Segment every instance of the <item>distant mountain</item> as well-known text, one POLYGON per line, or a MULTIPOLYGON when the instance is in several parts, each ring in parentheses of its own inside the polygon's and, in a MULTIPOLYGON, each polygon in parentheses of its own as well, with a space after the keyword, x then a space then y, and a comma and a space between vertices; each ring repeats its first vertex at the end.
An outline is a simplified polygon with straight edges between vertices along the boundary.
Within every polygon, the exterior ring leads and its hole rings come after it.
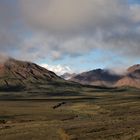
POLYGON ((64 74, 60 76, 62 78, 66 80, 68 80, 75 76, 77 74, 75 73, 71 73, 73 74, 68 73, 64 73, 64 74))
POLYGON ((18 90, 26 88, 30 88, 32 86, 30 85, 35 86, 35 84, 39 83, 50 82, 55 81, 62 80, 61 78, 54 73, 46 69, 35 64, 34 63, 21 61, 10 58, 9 59, 4 62, 5 63, 0 64, 0 90, 18 90))
POLYGON ((140 70, 140 64, 135 64, 137 65, 134 65, 128 68, 127 71, 128 73, 132 73, 138 70, 140 70))
POLYGON ((86 72, 84 72, 75 76, 70 79, 70 81, 78 82, 78 83, 90 85, 102 86, 113 87, 131 87, 140 88, 140 65, 138 64, 133 66, 132 66, 127 69, 125 74, 121 75, 116 74, 111 72, 108 70, 98 69, 86 72))
POLYGON ((127 71, 126 75, 125 75, 118 81, 117 82, 115 85, 117 87, 127 86, 132 87, 140 88, 140 65, 138 64, 136 65, 135 65, 127 69, 127 71))
POLYGON ((103 86, 113 86, 116 82, 116 81, 120 80, 122 76, 118 75, 113 73, 108 70, 98 69, 90 71, 87 72, 84 72, 75 76, 70 79, 70 81, 78 82, 78 83, 90 85, 103 86))
POLYGON ((20 90, 27 91, 32 91, 34 90, 40 92, 40 89, 44 94, 49 93, 59 94, 60 91, 64 91, 69 93, 73 86, 77 87, 81 87, 81 84, 90 85, 100 86, 111 87, 119 87, 126 86, 140 88, 140 65, 135 65, 131 67, 127 70, 126 74, 122 75, 118 75, 109 71, 110 70, 98 69, 94 70, 75 75, 76 74, 69 74, 67 73, 62 76, 64 78, 62 78, 58 76, 53 72, 46 69, 34 63, 23 61, 16 60, 11 58, 9 58, 4 62, 0 64, 0 91, 22 91, 20 90), (67 81, 63 79, 67 79, 72 76, 72 78, 67 81), (76 85, 76 82, 81 83, 76 85))

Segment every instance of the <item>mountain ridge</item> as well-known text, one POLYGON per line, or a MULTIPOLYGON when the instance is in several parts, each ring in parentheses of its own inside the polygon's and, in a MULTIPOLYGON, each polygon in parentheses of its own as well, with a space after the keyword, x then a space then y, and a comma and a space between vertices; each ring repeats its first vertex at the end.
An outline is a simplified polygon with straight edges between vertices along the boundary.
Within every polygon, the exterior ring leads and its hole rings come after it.
POLYGON ((121 78, 120 77, 120 76, 116 74, 112 74, 109 70, 99 69, 94 69, 96 70, 87 71, 89 72, 84 72, 75 76, 71 79, 69 80, 73 81, 78 82, 82 84, 86 84, 100 86, 111 86, 113 82, 121 78))
POLYGON ((65 84, 71 85, 75 83, 79 83, 79 84, 95 86, 106 87, 119 87, 128 86, 133 87, 140 88, 140 64, 134 65, 128 68, 126 74, 121 75, 117 74, 105 69, 97 69, 86 72, 81 73, 74 76, 69 80, 65 80, 61 77, 57 76, 54 72, 47 70, 47 69, 36 64, 31 62, 17 60, 12 58, 8 58, 6 61, 0 64, 0 91, 10 91, 23 90, 30 89, 36 87, 36 88, 41 87, 47 85, 52 85, 54 88, 59 86, 60 84, 62 88, 65 84))
POLYGON ((78 74, 70 79, 70 81, 77 82, 81 84, 94 85, 98 86, 115 87, 120 87, 127 86, 131 87, 140 88, 140 64, 137 64, 132 66, 127 69, 125 74, 118 74, 108 71, 110 70, 102 69, 97 69, 85 72, 78 74))
POLYGON ((118 81, 117 82, 115 85, 117 87, 127 86, 131 87, 140 88, 140 64, 135 64, 137 65, 134 65, 128 68, 127 71, 126 75, 125 75, 118 81))
POLYGON ((5 61, 5 62, 0 65, 0 89, 9 89, 10 91, 11 87, 13 89, 15 88, 16 90, 16 87, 27 88, 32 84, 40 82, 40 83, 44 81, 50 81, 61 80, 61 78, 55 74, 55 73, 44 68, 34 63, 29 62, 25 61, 21 61, 11 58, 10 58, 5 61))

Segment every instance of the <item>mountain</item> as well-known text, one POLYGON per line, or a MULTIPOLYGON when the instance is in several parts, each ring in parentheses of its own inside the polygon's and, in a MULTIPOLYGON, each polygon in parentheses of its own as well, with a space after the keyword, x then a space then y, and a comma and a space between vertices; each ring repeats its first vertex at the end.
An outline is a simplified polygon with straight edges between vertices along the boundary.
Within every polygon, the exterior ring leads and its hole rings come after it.
POLYGON ((15 90, 27 89, 29 88, 32 86, 33 86, 38 83, 44 83, 62 80, 61 78, 54 73, 44 68, 39 66, 36 64, 29 62, 21 61, 10 58, 3 62, 5 63, 0 64, 0 90, 10 90, 8 91, 15 90))
MULTIPOLYGON (((80 87, 81 89, 81 84, 89 85, 113 87, 121 87, 126 86, 140 88, 140 65, 135 65, 127 69, 127 70, 126 74, 122 75, 118 75, 111 72, 109 70, 99 69, 94 70, 75 75, 76 74, 67 74, 69 73, 64 74, 62 78, 61 77, 57 76, 54 72, 48 70, 34 63, 24 61, 20 61, 12 58, 9 58, 4 62, 0 64, 0 91, 30 91, 32 92, 33 90, 38 92, 42 91, 42 94, 51 93, 57 94, 63 91, 63 93, 70 93, 70 89, 72 91, 74 86, 78 92, 80 87), (72 76, 72 78, 71 79, 67 81, 63 79, 63 78, 67 78, 72 76), (79 84, 75 84, 77 83, 81 83, 79 84)), ((74 93, 74 91, 71 92, 74 93)))
POLYGON ((99 86, 112 87, 131 87, 140 88, 140 65, 139 64, 132 66, 127 69, 125 74, 121 75, 116 74, 109 71, 110 70, 98 69, 86 72, 84 72, 73 77, 69 80, 72 81, 77 82, 82 84, 91 85, 99 86))
POLYGON ((87 72, 84 72, 75 76, 70 79, 70 81, 78 82, 78 83, 90 85, 103 86, 113 86, 115 82, 121 79, 121 76, 113 73, 108 70, 98 69, 90 71, 87 72))
POLYGON ((75 73, 70 74, 72 73, 64 73, 64 74, 60 76, 62 78, 66 80, 68 80, 75 76, 77 74, 75 73))
POLYGON ((137 65, 134 65, 128 68, 127 71, 128 73, 132 73, 138 70, 140 70, 140 64, 135 64, 137 65))
POLYGON ((127 76, 129 76, 131 78, 135 79, 140 80, 140 65, 138 64, 133 66, 129 68, 128 68, 127 72, 127 76))
POLYGON ((126 75, 125 75, 114 85, 117 87, 127 86, 132 87, 140 88, 140 65, 138 64, 133 66, 132 66, 127 69, 127 71, 126 75))

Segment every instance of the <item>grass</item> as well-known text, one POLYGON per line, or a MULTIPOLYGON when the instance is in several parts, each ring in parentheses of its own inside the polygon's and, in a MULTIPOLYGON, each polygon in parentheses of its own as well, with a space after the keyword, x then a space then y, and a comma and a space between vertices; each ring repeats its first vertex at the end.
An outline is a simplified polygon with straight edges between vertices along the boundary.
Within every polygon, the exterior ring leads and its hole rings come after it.
POLYGON ((50 96, 45 90, 39 91, 29 93, 27 92, 0 93, 0 99, 1 97, 0 106, 0 139, 5 140, 56 140, 140 140, 140 90, 127 88, 125 89, 98 89, 82 87, 80 91, 78 86, 76 90, 66 88, 65 90, 70 92, 65 97, 60 88, 56 89, 54 96, 50 96), (53 105, 54 106, 62 102, 66 102, 66 104, 62 104, 59 108, 53 109, 53 105), (74 94, 70 93, 75 90, 74 94), (75 94, 77 90, 78 94, 75 94), (36 95, 35 97, 32 95, 36 95))

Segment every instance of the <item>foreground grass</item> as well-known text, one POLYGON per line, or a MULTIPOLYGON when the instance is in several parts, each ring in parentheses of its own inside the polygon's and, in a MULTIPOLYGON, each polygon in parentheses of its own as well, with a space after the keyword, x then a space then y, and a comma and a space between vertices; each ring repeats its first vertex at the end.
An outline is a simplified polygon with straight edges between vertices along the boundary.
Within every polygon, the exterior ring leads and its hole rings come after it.
POLYGON ((126 91, 108 91, 106 90, 101 92, 95 91, 88 92, 82 95, 74 96, 61 96, 49 97, 45 100, 29 99, 21 100, 0 100, 0 139, 3 140, 66 140, 119 140, 140 140, 140 93, 138 90, 126 91), (59 107, 53 110, 53 107, 62 102, 66 102, 59 107))

